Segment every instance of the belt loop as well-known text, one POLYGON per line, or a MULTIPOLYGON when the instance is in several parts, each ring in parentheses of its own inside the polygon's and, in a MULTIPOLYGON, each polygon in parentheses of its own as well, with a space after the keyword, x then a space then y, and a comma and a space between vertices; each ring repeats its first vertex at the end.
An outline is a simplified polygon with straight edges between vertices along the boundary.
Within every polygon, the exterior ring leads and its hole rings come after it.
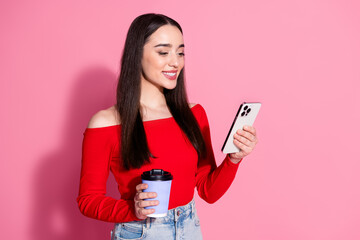
POLYGON ((178 217, 180 216, 177 215, 178 209, 179 208, 175 208, 173 209, 174 221, 177 222, 178 221, 178 217))
POLYGON ((146 229, 149 229, 150 227, 150 221, 151 221, 150 217, 147 217, 146 220, 146 229))

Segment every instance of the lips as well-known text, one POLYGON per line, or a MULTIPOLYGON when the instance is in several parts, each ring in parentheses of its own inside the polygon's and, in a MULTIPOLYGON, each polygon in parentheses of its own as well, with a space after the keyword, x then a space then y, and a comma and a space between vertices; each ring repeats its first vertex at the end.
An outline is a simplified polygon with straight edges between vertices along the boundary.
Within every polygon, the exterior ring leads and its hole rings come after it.
POLYGON ((165 77, 171 80, 176 80, 177 76, 177 70, 172 70, 174 71, 164 71, 162 72, 165 77))

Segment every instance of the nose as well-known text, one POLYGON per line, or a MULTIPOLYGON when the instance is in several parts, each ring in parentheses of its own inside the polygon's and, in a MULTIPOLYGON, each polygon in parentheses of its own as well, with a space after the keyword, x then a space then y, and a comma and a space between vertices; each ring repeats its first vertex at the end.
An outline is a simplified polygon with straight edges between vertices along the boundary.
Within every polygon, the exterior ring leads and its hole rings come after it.
POLYGON ((173 54, 169 62, 169 66, 177 68, 179 66, 179 62, 177 54, 173 54))

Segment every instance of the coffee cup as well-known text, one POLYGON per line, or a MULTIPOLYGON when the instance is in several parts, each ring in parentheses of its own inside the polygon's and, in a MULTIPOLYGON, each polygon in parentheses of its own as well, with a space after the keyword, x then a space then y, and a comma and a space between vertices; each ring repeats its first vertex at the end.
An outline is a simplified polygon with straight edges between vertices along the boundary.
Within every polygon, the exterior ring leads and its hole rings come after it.
POLYGON ((170 172, 167 172, 161 169, 153 169, 150 171, 146 171, 141 175, 142 183, 146 183, 148 186, 148 188, 143 190, 143 192, 156 192, 158 197, 149 199, 143 199, 146 200, 158 200, 159 204, 155 206, 150 206, 144 208, 149 209, 154 208, 155 212, 146 216, 151 217, 155 218, 160 217, 164 217, 167 215, 170 195, 171 185, 173 177, 170 172))

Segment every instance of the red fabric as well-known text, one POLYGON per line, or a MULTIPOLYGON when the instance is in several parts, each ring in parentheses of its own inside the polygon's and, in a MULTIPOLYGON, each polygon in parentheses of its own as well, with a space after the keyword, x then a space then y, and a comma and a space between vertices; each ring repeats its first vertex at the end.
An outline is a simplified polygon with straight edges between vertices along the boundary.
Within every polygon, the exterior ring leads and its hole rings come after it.
POLYGON ((197 153, 180 129, 173 117, 143 122, 151 154, 159 158, 152 159, 150 164, 143 165, 140 169, 131 169, 127 171, 122 167, 119 149, 120 144, 120 125, 97 128, 87 128, 84 133, 82 152, 82 164, 79 194, 77 200, 81 212, 88 217, 110 222, 127 222, 137 220, 141 220, 136 217, 134 209, 134 198, 136 191, 136 187, 141 181, 141 173, 155 168, 159 168, 172 173, 173 178, 169 203, 169 210, 184 205, 192 201, 195 185, 200 197, 209 203, 214 203, 225 193, 230 186, 236 174, 239 164, 233 164, 227 155, 217 168, 212 148, 208 121, 205 111, 201 105, 197 104, 191 109, 198 122, 205 140, 209 156, 198 161, 197 153), (113 173, 118 185, 118 189, 121 195, 121 200, 106 196, 106 187, 109 171, 113 173))

